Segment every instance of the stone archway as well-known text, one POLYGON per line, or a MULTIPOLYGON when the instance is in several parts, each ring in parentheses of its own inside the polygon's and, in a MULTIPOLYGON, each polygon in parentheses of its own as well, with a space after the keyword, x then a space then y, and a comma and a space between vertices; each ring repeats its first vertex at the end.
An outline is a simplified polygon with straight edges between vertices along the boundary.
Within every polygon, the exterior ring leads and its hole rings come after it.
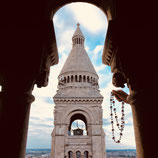
POLYGON ((70 130, 70 126, 73 120, 77 118, 82 120, 86 125, 87 135, 90 134, 91 134, 92 131, 91 124, 95 123, 95 122, 93 114, 90 109, 87 108, 82 106, 83 107, 77 108, 79 107, 72 107, 69 109, 67 111, 63 117, 62 120, 66 122, 65 123, 67 126, 66 131, 69 131, 70 130), (73 116, 77 116, 75 117, 73 119, 73 116))
MULTIPOLYGON (((31 101, 33 85, 37 83, 39 87, 46 85, 48 76, 47 72, 43 71, 46 67, 42 67, 48 64, 48 68, 58 62, 57 57, 57 50, 55 50, 56 42, 54 34, 52 31, 53 26, 51 20, 51 14, 54 14, 57 9, 68 3, 73 2, 69 0, 60 1, 54 0, 52 1, 45 1, 31 2, 27 1, 22 4, 15 1, 8 5, 6 1, 1 15, 6 15, 2 19, 2 32, 1 37, 2 39, 0 59, 0 84, 2 85, 1 100, 0 104, 3 109, 1 116, 1 128, 3 129, 0 134, 2 151, 1 156, 5 157, 7 152, 8 142, 10 142, 10 153, 8 153, 8 157, 24 157, 25 153, 26 139, 28 125, 29 111, 28 101, 31 101), (21 106, 23 104, 23 115, 15 115, 21 106), (10 123, 14 117, 16 123, 12 127, 10 123), (14 98, 21 98, 21 102, 20 102, 14 98), (13 129, 10 136, 10 128, 13 129), (49 33, 45 30, 51 30, 49 33), (21 123, 17 121, 21 119, 21 123), (10 47, 7 46, 9 42, 10 47), (24 58, 29 60, 23 60, 24 58), (15 106, 9 106, 13 104, 15 106)), ((107 39, 105 51, 109 51, 109 54, 116 56, 116 52, 119 59, 113 63, 117 65, 122 65, 121 70, 126 76, 130 84, 132 90, 136 90, 131 95, 136 118, 135 128, 137 135, 136 135, 138 151, 138 158, 146 157, 148 158, 153 157, 157 154, 152 145, 154 142, 156 134, 156 130, 151 132, 151 127, 155 127, 157 121, 154 116, 157 116, 156 107, 155 102, 153 98, 156 98, 156 91, 155 84, 157 80, 156 76, 157 68, 155 64, 157 57, 157 39, 158 35, 157 30, 157 7, 156 2, 134 1, 129 2, 125 1, 97 0, 91 0, 91 2, 102 8, 108 14, 112 15, 112 20, 109 29, 109 41, 107 39), (149 108, 149 105, 153 105, 153 108, 149 108), (150 19, 148 23, 146 19, 150 19), (150 71, 150 75, 146 73, 150 71)), ((111 59, 107 55, 107 62, 112 63, 111 59)))
POLYGON ((71 116, 73 117, 70 118, 69 129, 70 132, 72 124, 75 120, 80 120, 84 122, 86 127, 86 131, 88 129, 87 122, 87 121, 84 115, 80 113, 77 113, 71 116))

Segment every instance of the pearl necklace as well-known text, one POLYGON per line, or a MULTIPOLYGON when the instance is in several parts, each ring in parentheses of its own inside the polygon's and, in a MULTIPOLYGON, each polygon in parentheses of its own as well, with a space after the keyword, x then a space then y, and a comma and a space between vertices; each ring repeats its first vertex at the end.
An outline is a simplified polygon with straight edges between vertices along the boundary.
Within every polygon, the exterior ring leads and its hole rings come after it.
POLYGON ((120 143, 123 133, 125 123, 124 118, 125 114, 124 113, 124 103, 122 100, 122 105, 121 110, 122 114, 121 119, 121 124, 119 124, 118 119, 118 117, 116 111, 114 96, 112 92, 111 91, 110 101, 110 105, 111 115, 110 113, 111 118, 112 132, 112 139, 113 139, 115 143, 120 143), (113 116, 115 117, 116 123, 117 126, 119 131, 120 131, 120 134, 118 135, 120 135, 118 140, 116 140, 114 133, 115 129, 114 128, 114 121, 113 116), (113 113, 114 111, 114 115, 113 113))

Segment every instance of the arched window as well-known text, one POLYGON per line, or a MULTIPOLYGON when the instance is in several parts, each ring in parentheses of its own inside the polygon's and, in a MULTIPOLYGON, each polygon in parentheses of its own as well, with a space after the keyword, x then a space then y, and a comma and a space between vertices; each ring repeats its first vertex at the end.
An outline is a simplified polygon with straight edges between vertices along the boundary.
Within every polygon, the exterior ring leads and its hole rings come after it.
POLYGON ((92 78, 91 76, 90 81, 92 84, 92 78))
POLYGON ((75 136, 84 136, 88 135, 88 130, 87 121, 85 116, 81 114, 76 114, 72 116, 70 120, 70 123, 68 129, 68 135, 75 136))
POLYGON ((68 158, 73 158, 73 153, 74 152, 70 151, 68 153, 68 158))
POLYGON ((82 77, 83 76, 79 75, 79 82, 82 82, 82 77))
POLYGON ((78 151, 76 153, 76 158, 81 158, 81 153, 82 152, 78 151))
POLYGON ((84 154, 84 158, 88 158, 88 151, 85 151, 84 154))
POLYGON ((84 74, 83 78, 83 82, 86 82, 86 76, 84 74))
POLYGON ((66 83, 66 77, 64 77, 64 83, 66 83))
POLYGON ((86 125, 87 126, 84 121, 80 120, 81 119, 77 119, 73 121, 70 128, 71 128, 70 131, 71 133, 69 134, 77 136, 78 135, 79 136, 83 135, 87 135, 87 131, 86 127, 87 129, 86 125))
POLYGON ((87 80, 88 84, 90 81, 89 80, 89 76, 87 76, 87 80))
POLYGON ((77 75, 75 75, 75 82, 77 82, 77 75))
POLYGON ((71 82, 75 82, 73 80, 73 74, 71 77, 71 82))
POLYGON ((70 81, 70 77, 68 75, 67 79, 67 83, 71 82, 70 81))

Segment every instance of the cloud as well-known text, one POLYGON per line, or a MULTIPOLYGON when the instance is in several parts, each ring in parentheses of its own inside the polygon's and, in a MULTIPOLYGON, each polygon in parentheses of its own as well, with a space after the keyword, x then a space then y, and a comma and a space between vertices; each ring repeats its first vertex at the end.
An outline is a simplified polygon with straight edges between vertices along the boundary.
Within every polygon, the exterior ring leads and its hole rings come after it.
POLYGON ((68 29, 70 30, 62 31, 59 37, 60 38, 60 42, 58 43, 59 53, 61 53, 66 51, 68 54, 72 47, 72 38, 74 31, 75 30, 70 29, 72 30, 68 29))
POLYGON ((93 52, 95 53, 93 54, 99 54, 97 53, 103 50, 103 45, 97 45, 93 52))
MULTIPOLYGON (((91 59, 93 63, 93 64, 97 67, 99 63, 99 66, 102 60, 102 55, 103 45, 96 45, 94 49, 90 52, 87 52, 92 56, 91 59)), ((101 65, 103 65, 102 63, 101 65)))
POLYGON ((52 98, 48 97, 47 97, 43 99, 45 100, 45 102, 52 104, 53 102, 52 98))
POLYGON ((108 22, 107 24, 107 19, 105 15, 100 9, 93 5, 86 3, 72 3, 66 6, 67 10, 71 11, 73 16, 75 16, 76 22, 78 22, 82 24, 85 28, 88 28, 86 29, 92 32, 90 33, 96 33, 101 31, 105 29, 105 26, 107 29, 108 22))
MULTIPOLYGON (((95 69, 97 72, 98 73, 103 70, 106 70, 106 66, 103 64, 102 64, 98 66, 95 66, 95 69)), ((109 74, 108 76, 110 76, 109 74)))
POLYGON ((36 149, 43 148, 50 148, 51 144, 51 133, 54 127, 53 123, 53 119, 46 117, 47 118, 41 117, 43 118, 39 117, 40 118, 36 117, 31 117, 29 123, 29 127, 27 143, 27 148, 31 148, 32 150, 32 148, 36 149))
POLYGON ((41 120, 37 117, 32 117, 34 116, 30 117, 30 119, 35 120, 41 120))
POLYGON ((56 31, 61 30, 65 29, 64 28, 64 20, 60 19, 59 16, 58 17, 56 13, 53 18, 53 22, 55 25, 56 31))
POLYGON ((86 53, 87 52, 89 51, 89 47, 87 46, 85 46, 86 53))
POLYGON ((71 51, 72 45, 72 38, 74 31, 73 29, 68 29, 64 31, 62 30, 58 35, 57 33, 56 39, 57 37, 57 43, 59 54, 63 53, 64 52, 69 53, 70 49, 71 51), (59 37, 60 39, 59 41, 58 39, 59 37))
POLYGON ((37 127, 37 130, 31 131, 30 130, 28 134, 27 149, 50 149, 51 145, 51 133, 52 129, 48 130, 50 129, 43 129, 45 130, 39 129, 37 127))
POLYGON ((47 128, 51 128, 52 130, 53 125, 52 124, 48 124, 48 122, 46 123, 35 123, 34 121, 30 121, 30 124, 28 125, 35 127, 35 126, 39 128, 42 127, 42 129, 46 127, 47 128))
POLYGON ((103 120, 103 128, 105 125, 105 127, 109 125, 110 125, 110 120, 106 118, 101 119, 103 120))
POLYGON ((60 18, 60 11, 61 13, 60 9, 55 15, 53 19, 53 22, 54 24, 56 37, 58 50, 59 54, 64 53, 62 52, 69 53, 70 50, 72 45, 72 38, 74 31, 74 29, 73 28, 66 25, 64 20, 63 20, 61 16, 60 18))
POLYGON ((88 57, 89 56, 91 61, 94 66, 96 71, 97 71, 97 73, 101 70, 105 69, 106 66, 103 64, 102 63, 102 54, 103 46, 102 44, 98 45, 97 46, 96 42, 92 42, 95 43, 91 45, 89 46, 86 45, 85 48, 86 46, 86 52, 88 53, 88 57), (93 45, 94 48, 92 50, 92 45, 93 45))

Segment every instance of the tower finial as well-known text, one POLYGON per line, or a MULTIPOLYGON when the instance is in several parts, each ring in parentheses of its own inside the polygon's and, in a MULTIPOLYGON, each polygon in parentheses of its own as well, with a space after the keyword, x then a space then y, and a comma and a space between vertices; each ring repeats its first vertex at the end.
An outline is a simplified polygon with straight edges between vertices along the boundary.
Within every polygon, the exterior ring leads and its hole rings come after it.
POLYGON ((78 22, 77 24, 78 28, 80 25, 78 22))

